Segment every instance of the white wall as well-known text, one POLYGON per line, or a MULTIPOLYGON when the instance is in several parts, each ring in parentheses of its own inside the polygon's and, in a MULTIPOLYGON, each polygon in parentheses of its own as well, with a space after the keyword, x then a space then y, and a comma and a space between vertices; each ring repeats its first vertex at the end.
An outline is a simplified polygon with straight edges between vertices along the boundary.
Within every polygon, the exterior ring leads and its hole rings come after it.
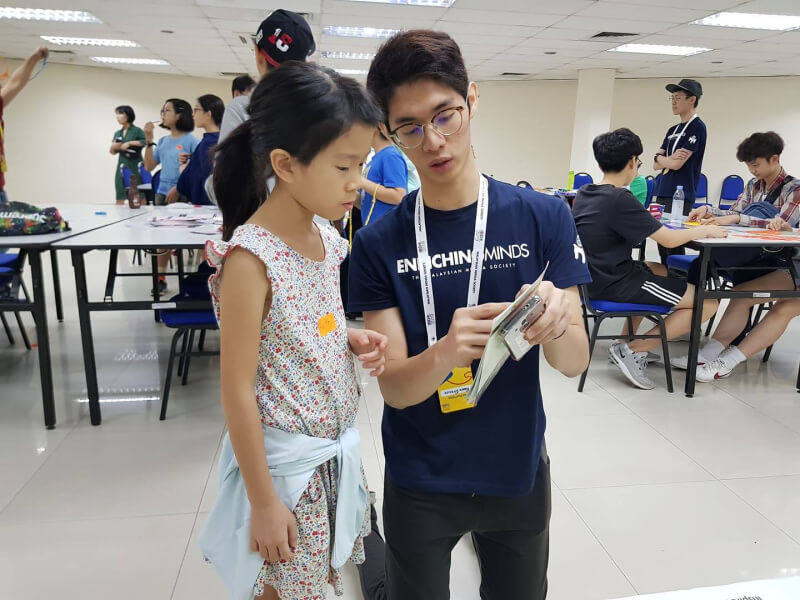
MULTIPOLYGON (((142 127, 147 120, 157 119, 164 100, 171 97, 183 98, 193 106, 198 96, 208 93, 216 94, 226 102, 230 99, 230 81, 197 78, 109 69, 50 64, 32 81, 4 112, 6 134, 5 147, 8 165, 6 188, 10 199, 28 202, 41 206, 56 206, 68 202, 115 202, 113 179, 118 158, 107 153, 113 133, 119 128, 115 120, 114 107, 123 104, 130 104, 136 112, 136 125, 142 127)), ((157 127, 156 138, 168 132, 157 127)), ((9 70, 15 69, 19 63, 9 61, 9 70)), ((202 130, 196 130, 195 135, 202 137, 202 130)))
MULTIPOLYGON (((179 97, 193 103, 198 95, 213 92, 228 102, 230 81, 173 76, 119 70, 50 64, 6 110, 7 189, 11 198, 45 206, 68 202, 114 202, 113 176, 117 158, 107 154, 111 136, 117 127, 113 111, 118 104, 130 104, 136 109, 138 126, 157 117, 164 98, 179 97)), ((577 81, 479 82, 480 107, 473 122, 473 142, 481 170, 512 183, 524 178, 539 187, 567 185, 577 93, 577 81)), ((788 144, 782 160, 788 171, 800 177, 800 110, 796 101, 800 78, 764 78, 701 79, 705 93, 698 111, 710 130, 703 169, 709 179, 710 197, 716 200, 723 177, 734 172, 748 179, 747 169, 735 160, 736 145, 751 132, 773 129, 782 135, 788 144)), ((650 173, 651 159, 667 128, 678 121, 671 113, 664 84, 672 80, 652 79, 634 80, 620 79, 615 81, 611 127, 630 127, 645 143, 643 174, 650 173)), ((596 165, 586 165, 585 170, 593 172, 596 165)))

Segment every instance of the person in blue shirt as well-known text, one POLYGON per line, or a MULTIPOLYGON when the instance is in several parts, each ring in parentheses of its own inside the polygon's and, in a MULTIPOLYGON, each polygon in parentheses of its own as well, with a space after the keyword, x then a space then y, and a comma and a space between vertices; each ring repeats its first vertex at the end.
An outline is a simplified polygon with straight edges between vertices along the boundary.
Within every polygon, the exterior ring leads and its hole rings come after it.
POLYGON ((588 342, 581 315, 577 285, 591 280, 568 205, 559 199, 482 176, 471 149, 471 122, 478 110, 477 86, 469 81, 459 46, 442 31, 415 30, 399 33, 382 44, 371 66, 366 85, 385 113, 385 130, 417 167, 422 187, 375 223, 360 230, 354 239, 350 269, 349 311, 363 311, 365 326, 388 336, 386 370, 378 379, 385 404, 382 427, 386 469, 383 507, 386 542, 384 578, 378 533, 367 537, 367 566, 361 569, 362 585, 370 597, 387 596, 404 600, 443 600, 449 597, 450 553, 464 533, 471 533, 481 567, 481 596, 485 599, 543 600, 546 596, 550 506, 549 462, 544 446, 545 419, 539 381, 540 348, 550 366, 572 378, 588 365, 588 342), (547 308, 524 335, 533 348, 519 362, 508 360, 477 404, 471 408, 448 391, 453 385, 467 387, 487 344, 493 320, 523 288, 548 268, 538 292, 547 308))
POLYGON ((186 164, 181 166, 181 172, 176 189, 180 195, 187 198, 191 204, 212 205, 205 191, 204 186, 206 178, 211 175, 213 168, 213 159, 212 152, 218 141, 221 121, 225 110, 224 102, 217 95, 207 94, 198 98, 193 114, 196 127, 206 130, 203 137, 186 164))
POLYGON ((152 171, 160 164, 161 168, 160 182, 155 194, 155 205, 161 205, 178 201, 180 197, 177 187, 180 171, 180 165, 186 162, 199 143, 198 139, 191 134, 195 126, 191 105, 184 100, 175 98, 166 100, 161 111, 162 121, 160 127, 170 130, 170 135, 164 136, 154 143, 154 124, 150 122, 146 123, 144 129, 147 143, 144 158, 145 169, 152 171))
POLYGON ((406 194, 408 182, 408 168, 401 152, 380 129, 376 128, 372 144, 375 153, 362 180, 361 187, 364 192, 360 207, 364 226, 374 223, 390 211, 394 206, 398 205, 406 194))
MULTIPOLYGON (((155 205, 171 204, 182 199, 177 189, 177 185, 180 174, 180 165, 186 162, 199 143, 198 139, 191 135, 195 125, 191 106, 185 100, 173 98, 165 102, 161 111, 161 127, 169 130, 170 134, 159 139, 158 143, 154 142, 154 124, 150 122, 146 123, 144 129, 146 140, 144 163, 146 169, 151 172, 161 163, 159 186, 155 191, 155 205)), ((153 295, 166 293, 167 285, 165 273, 170 257, 170 252, 161 252, 157 258, 159 274, 157 290, 153 289, 153 295)))

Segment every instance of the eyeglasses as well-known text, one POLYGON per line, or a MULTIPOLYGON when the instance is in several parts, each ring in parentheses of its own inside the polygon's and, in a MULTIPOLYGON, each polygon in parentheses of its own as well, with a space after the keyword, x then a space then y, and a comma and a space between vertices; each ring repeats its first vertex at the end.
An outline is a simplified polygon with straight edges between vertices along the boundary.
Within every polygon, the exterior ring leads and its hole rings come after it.
POLYGON ((456 133, 461 129, 463 122, 462 110, 466 107, 460 106, 445 109, 439 112, 431 119, 430 123, 423 124, 409 123, 401 126, 389 132, 389 135, 395 143, 405 149, 413 149, 419 147, 422 143, 424 139, 426 127, 430 127, 436 132, 445 137, 450 136, 456 133))
POLYGON ((200 111, 204 110, 200 107, 195 107, 193 108, 193 112, 195 112, 195 113, 199 111, 200 111))
POLYGON ((681 95, 672 95, 668 96, 668 100, 671 102, 675 102, 675 101, 687 99, 687 96, 683 94, 679 94, 681 95))
POLYGON ((641 168, 642 167, 643 163, 638 157, 637 159, 637 169, 641 168))

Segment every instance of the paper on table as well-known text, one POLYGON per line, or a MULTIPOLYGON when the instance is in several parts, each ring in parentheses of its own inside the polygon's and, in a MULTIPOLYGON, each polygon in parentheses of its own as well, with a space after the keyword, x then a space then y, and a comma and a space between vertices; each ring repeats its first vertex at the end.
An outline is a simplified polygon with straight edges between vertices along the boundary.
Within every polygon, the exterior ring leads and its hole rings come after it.
MULTIPOLYGON (((494 319, 490 337, 480 361, 468 398, 470 404, 475 405, 479 400, 510 355, 508 348, 502 336, 501 329, 507 318, 528 300, 530 294, 522 294, 502 313, 494 319)), ((544 269, 536 281, 531 284, 532 289, 525 290, 532 293, 537 290, 545 274, 548 264, 544 269)))

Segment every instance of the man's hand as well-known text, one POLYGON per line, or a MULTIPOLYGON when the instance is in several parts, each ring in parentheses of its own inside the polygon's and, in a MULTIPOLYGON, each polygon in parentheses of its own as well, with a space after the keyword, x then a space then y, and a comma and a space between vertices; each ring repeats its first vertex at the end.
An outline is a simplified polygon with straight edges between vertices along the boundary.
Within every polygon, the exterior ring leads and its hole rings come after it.
POLYGON ((684 149, 680 149, 671 155, 671 157, 680 160, 685 160, 689 158, 692 153, 688 150, 684 149))
POLYGON ((793 229, 790 224, 783 219, 779 216, 776 216, 768 222, 767 227, 768 230, 779 231, 792 231, 793 229))
POLYGON ((442 354, 456 367, 469 367, 474 360, 480 359, 488 342, 492 327, 493 319, 500 315, 511 303, 487 303, 478 306, 459 308, 454 313, 448 334, 439 341, 443 344, 442 354))
POLYGON ((710 208, 706 205, 701 206, 691 210, 687 218, 687 221, 692 222, 696 222, 702 219, 710 217, 710 208))
POLYGON ((365 369, 370 370, 370 376, 377 377, 383 373, 386 364, 385 353, 388 342, 388 337, 384 335, 374 331, 366 329, 362 330, 348 328, 348 338, 350 349, 357 357, 365 369))
MULTIPOLYGON (((542 300, 544 304, 544 310, 536 320, 524 333, 525 339, 532 345, 544 344, 562 336, 566 331, 571 322, 571 301, 565 291, 556 287, 550 281, 542 281, 537 290, 537 294, 542 300)), ((524 286, 521 292, 529 286, 524 286)))
POLYGON ((48 48, 44 47, 40 47, 31 55, 31 59, 38 61, 45 60, 49 57, 49 52, 48 48))
POLYGON ((706 218, 701 221, 701 225, 715 225, 719 226, 732 225, 738 224, 740 221, 740 215, 723 215, 725 216, 706 218))
POLYGON ((706 238, 724 238, 728 236, 728 231, 718 226, 712 225, 704 225, 697 228, 699 234, 706 238))

